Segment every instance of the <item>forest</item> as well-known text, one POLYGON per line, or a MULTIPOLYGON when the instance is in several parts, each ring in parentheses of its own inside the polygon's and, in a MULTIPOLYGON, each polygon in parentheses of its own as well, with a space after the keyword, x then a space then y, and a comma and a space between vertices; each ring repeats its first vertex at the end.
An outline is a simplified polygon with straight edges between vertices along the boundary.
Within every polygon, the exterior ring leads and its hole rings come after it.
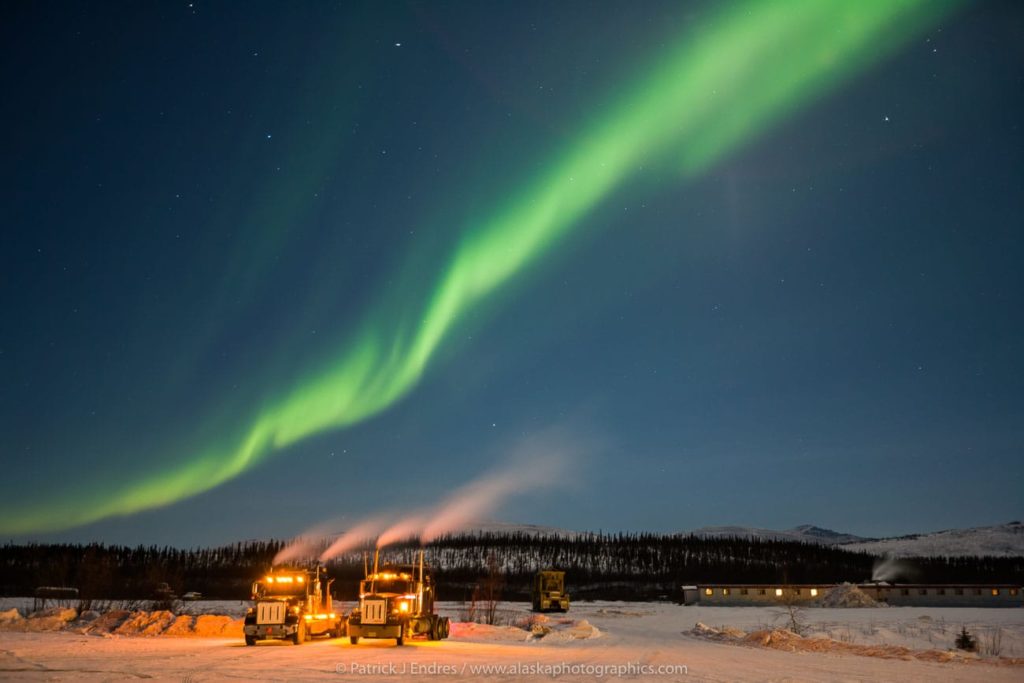
MULTIPOLYGON (((838 547, 787 541, 634 533, 551 536, 513 532, 449 535, 425 545, 425 562, 435 570, 441 600, 468 600, 483 577, 500 578, 504 600, 527 599, 531 576, 539 569, 552 568, 565 570, 567 587, 574 599, 672 600, 678 597, 681 585, 699 583, 828 583, 868 581, 879 557, 838 547)), ((287 542, 261 539, 212 548, 179 549, 171 547, 88 544, 7 544, 0 547, 0 596, 31 596, 38 586, 64 586, 77 588, 83 600, 151 599, 160 584, 166 583, 178 596, 193 590, 208 599, 248 600, 252 582, 271 567, 273 558, 287 542)), ((931 583, 1013 583, 1024 574, 1024 557, 927 557, 902 560, 903 574, 896 581, 931 583)), ((333 591, 338 599, 353 600, 366 563, 372 565, 372 550, 351 552, 326 563, 335 582, 333 591)), ((421 546, 415 539, 383 548, 380 563, 413 563, 421 546)))

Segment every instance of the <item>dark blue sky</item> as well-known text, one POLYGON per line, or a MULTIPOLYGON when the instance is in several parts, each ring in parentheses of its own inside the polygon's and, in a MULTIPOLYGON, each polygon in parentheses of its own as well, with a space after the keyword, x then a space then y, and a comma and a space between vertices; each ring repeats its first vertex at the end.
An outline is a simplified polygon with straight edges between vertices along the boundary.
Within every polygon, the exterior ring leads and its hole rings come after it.
MULTIPOLYGON (((890 57, 795 111, 692 179, 667 174, 619 187, 584 218, 585 224, 460 325, 418 384, 390 407, 348 428, 323 431, 287 447, 220 486, 167 506, 60 531, 27 532, 12 537, 197 544, 294 533, 328 516, 356 519, 390 505, 426 505, 490 467, 522 439, 553 428, 578 437, 584 451, 569 489, 522 497, 499 512, 504 519, 580 529, 674 530, 733 523, 780 528, 808 522, 868 536, 1001 522, 1020 517, 1024 476, 1024 275, 1024 12, 1015 1, 970 4, 890 57)), ((448 257, 460 226, 502 204, 669 43, 710 14, 703 3, 296 3, 130 2, 95 5, 13 3, 0 24, 3 139, 0 198, 3 322, 0 332, 1 515, 47 501, 75 502, 184 463, 234 437, 247 419, 309 379, 382 301, 423 296, 415 276, 448 257)))

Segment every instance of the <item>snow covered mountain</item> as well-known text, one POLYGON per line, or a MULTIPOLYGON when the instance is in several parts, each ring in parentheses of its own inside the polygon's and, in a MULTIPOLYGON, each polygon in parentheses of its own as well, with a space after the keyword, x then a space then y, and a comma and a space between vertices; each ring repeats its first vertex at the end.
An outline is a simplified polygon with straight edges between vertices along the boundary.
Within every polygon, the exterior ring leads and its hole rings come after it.
POLYGON ((842 544, 845 549, 866 551, 876 555, 889 554, 898 557, 923 556, 1024 556, 1024 523, 1015 521, 1000 525, 962 529, 952 529, 929 533, 873 540, 865 540, 842 544))
POLYGON ((716 538, 731 537, 788 540, 839 546, 854 551, 864 551, 877 555, 892 555, 898 557, 923 556, 1024 556, 1024 523, 1015 521, 999 525, 961 529, 952 529, 934 532, 877 539, 866 538, 809 525, 803 525, 786 530, 777 530, 740 526, 716 526, 699 528, 689 533, 699 537, 716 538))
POLYGON ((870 540, 855 535, 837 532, 812 525, 802 525, 786 530, 774 530, 761 528, 740 526, 716 526, 704 527, 688 532, 681 533, 706 538, 719 538, 732 537, 795 541, 828 545, 836 545, 870 540))

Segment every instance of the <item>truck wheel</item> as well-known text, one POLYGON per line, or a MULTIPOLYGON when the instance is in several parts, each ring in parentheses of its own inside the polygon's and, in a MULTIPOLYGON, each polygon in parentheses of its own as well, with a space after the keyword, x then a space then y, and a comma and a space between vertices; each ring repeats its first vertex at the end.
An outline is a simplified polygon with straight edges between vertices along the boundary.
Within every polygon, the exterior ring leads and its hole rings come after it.
POLYGON ((245 645, 248 646, 254 646, 256 641, 255 637, 249 636, 245 636, 245 645))
POLYGON ((353 645, 357 645, 359 641, 359 637, 357 636, 349 636, 350 643, 353 645))
POLYGON ((396 642, 397 646, 403 646, 404 643, 405 628, 404 625, 400 627, 399 636, 396 638, 396 642))
POLYGON ((440 640, 441 627, 440 618, 435 615, 431 617, 430 627, 428 633, 428 640, 440 640))
POLYGON ((299 621, 297 626, 296 631, 291 637, 293 644, 298 645, 302 644, 304 642, 306 633, 305 632, 305 621, 299 621))
POLYGON ((450 619, 447 617, 443 617, 441 620, 441 634, 440 638, 445 639, 449 637, 450 631, 450 619))

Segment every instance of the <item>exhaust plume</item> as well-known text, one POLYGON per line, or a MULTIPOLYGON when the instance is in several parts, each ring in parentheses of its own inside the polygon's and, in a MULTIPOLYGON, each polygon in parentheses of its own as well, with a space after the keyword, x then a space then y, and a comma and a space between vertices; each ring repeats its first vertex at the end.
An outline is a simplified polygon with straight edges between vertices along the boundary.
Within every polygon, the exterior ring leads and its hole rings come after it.
POLYGON ((377 547, 379 548, 414 537, 421 535, 422 530, 427 522, 426 513, 415 513, 404 518, 393 524, 381 533, 377 540, 377 547))
POLYGON ((277 553, 273 559, 273 565, 298 560, 314 560, 328 543, 328 539, 335 537, 338 529, 345 528, 349 523, 342 517, 336 517, 315 524, 291 539, 288 544, 277 553))
POLYGON ((568 446, 552 443, 532 442, 526 445, 526 450, 518 455, 504 468, 467 485, 456 491, 436 512, 420 534, 421 543, 427 543, 443 535, 461 530, 493 513, 512 497, 564 484, 570 461, 574 458, 568 446))
POLYGON ((564 485, 569 467, 580 452, 595 445, 586 439, 580 439, 560 430, 549 430, 541 434, 526 440, 517 447, 505 465, 478 479, 462 486, 433 508, 408 515, 384 531, 377 540, 378 548, 413 537, 419 537, 420 542, 425 544, 443 535, 463 529, 500 509, 510 498, 555 486, 564 485))
POLYGON ((345 532, 320 554, 319 558, 321 562, 326 562, 338 556, 373 540, 387 522, 385 518, 373 518, 360 522, 345 532))

